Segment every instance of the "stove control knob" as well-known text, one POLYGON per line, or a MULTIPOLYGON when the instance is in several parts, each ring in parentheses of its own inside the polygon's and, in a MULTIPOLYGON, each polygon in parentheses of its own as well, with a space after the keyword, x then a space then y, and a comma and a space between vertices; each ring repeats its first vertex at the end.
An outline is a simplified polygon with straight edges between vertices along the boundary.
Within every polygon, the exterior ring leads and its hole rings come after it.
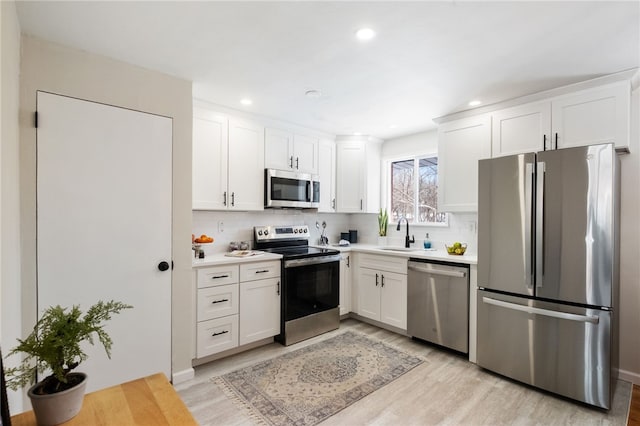
POLYGON ((263 233, 262 230, 258 230, 257 232, 260 237, 263 233))
POLYGON ((298 233, 298 229, 296 228, 294 228, 293 232, 296 233, 298 233))
POLYGON ((264 231, 264 235, 267 236, 269 232, 268 229, 265 229, 264 231))

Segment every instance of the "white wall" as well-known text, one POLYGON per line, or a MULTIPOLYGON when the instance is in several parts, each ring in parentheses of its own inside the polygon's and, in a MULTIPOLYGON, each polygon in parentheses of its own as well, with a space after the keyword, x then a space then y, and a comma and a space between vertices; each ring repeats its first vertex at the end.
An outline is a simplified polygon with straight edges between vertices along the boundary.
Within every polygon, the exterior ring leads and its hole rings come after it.
POLYGON ((339 241, 340 232, 347 232, 350 228, 350 215, 344 214, 308 212, 303 210, 269 209, 258 212, 234 212, 212 211, 193 211, 193 233, 197 236, 204 234, 211 236, 215 239, 214 243, 202 246, 206 254, 221 253, 228 251, 229 243, 233 241, 253 241, 253 226, 274 225, 278 226, 289 225, 309 225, 311 236, 310 244, 318 243, 320 233, 315 226, 316 221, 322 224, 323 220, 327 225, 325 234, 329 239, 329 243, 333 244, 339 241), (218 226, 222 221, 224 231, 220 232, 218 226))
POLYGON ((632 121, 630 145, 630 154, 621 155, 621 204, 620 243, 620 304, 619 308, 620 328, 620 377, 640 385, 640 264, 639 260, 640 246, 640 110, 640 92, 639 83, 640 74, 636 74, 635 89, 633 93, 632 112, 632 121))
MULTIPOLYGON (((449 221, 448 226, 434 226, 410 224, 410 234, 415 236, 416 245, 421 245, 427 232, 434 248, 444 249, 444 243, 451 244, 456 241, 468 243, 468 254, 477 254, 477 213, 448 213, 449 221)), ((389 190, 388 180, 390 161, 421 155, 438 154, 437 129, 405 136, 385 141, 382 146, 382 165, 387 169, 382 171, 382 180, 381 185, 383 197, 381 204, 386 207, 389 190)), ((388 236, 390 245, 403 245, 407 226, 403 223, 401 231, 396 231, 396 227, 389 225, 388 236)), ((369 230, 374 224, 377 230, 377 219, 374 215, 375 220, 365 227, 369 230)), ((360 217, 361 221, 366 219, 360 217)))
MULTIPOLYGON (((14 1, 1 1, 0 6, 0 37, 1 43, 0 56, 0 190, 0 343, 4 355, 16 345, 16 338, 21 337, 20 318, 21 312, 20 271, 20 233, 19 172, 19 140, 18 121, 19 99, 20 45, 20 29, 14 1)), ((9 392, 8 396, 11 412, 22 411, 22 397, 20 393, 9 392)), ((17 365, 18 359, 5 360, 5 365, 17 365)))
POLYGON ((36 264, 35 260, 36 246, 36 204, 36 133, 33 123, 33 113, 36 109, 36 91, 41 90, 167 116, 173 118, 173 175, 172 244, 174 267, 172 274, 172 369, 173 374, 191 371, 191 343, 189 334, 184 332, 192 327, 191 278, 191 261, 189 239, 191 228, 191 147, 192 125, 192 91, 190 82, 90 53, 70 48, 28 36, 23 36, 20 91, 20 174, 22 265, 22 283, 23 311, 22 318, 12 318, 13 322, 22 320, 23 335, 32 327, 35 319, 36 264))

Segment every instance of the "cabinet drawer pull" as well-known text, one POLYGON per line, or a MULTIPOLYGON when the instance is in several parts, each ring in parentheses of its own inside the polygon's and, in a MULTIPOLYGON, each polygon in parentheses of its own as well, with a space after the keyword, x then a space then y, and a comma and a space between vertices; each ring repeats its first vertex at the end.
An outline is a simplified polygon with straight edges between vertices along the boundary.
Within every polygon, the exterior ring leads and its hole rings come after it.
POLYGON ((212 336, 213 337, 224 334, 230 332, 227 330, 222 331, 217 333, 213 333, 212 336))
POLYGON ((224 275, 212 276, 211 279, 216 279, 227 278, 230 276, 228 274, 224 275))
POLYGON ((210 303, 214 304, 221 303, 229 301, 229 299, 222 299, 220 300, 215 300, 210 303))
POLYGON ((256 274, 263 273, 267 273, 270 271, 267 269, 263 270, 259 270, 255 272, 256 274))

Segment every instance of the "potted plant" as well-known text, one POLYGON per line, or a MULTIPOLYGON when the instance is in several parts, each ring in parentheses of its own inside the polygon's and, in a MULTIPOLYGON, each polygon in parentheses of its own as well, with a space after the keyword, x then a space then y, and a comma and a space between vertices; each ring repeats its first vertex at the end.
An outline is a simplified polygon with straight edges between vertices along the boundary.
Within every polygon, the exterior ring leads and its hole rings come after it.
POLYGON ((379 245, 386 245, 387 234, 388 216, 387 210, 385 207, 384 212, 381 207, 378 215, 379 235, 379 245))
POLYGON ((105 349, 107 356, 111 357, 112 340, 104 329, 105 322, 111 319, 112 315, 133 306, 113 301, 106 302, 100 301, 89 308, 83 317, 78 305, 69 309, 58 306, 47 308, 30 333, 24 340, 18 339, 18 345, 8 353, 7 357, 21 352, 26 355, 19 366, 6 369, 7 386, 15 391, 35 381, 36 373, 51 373, 42 380, 31 387, 28 392, 38 425, 55 425, 66 421, 77 415, 82 406, 87 379, 87 374, 72 372, 87 356, 80 346, 81 342, 87 341, 94 345, 94 332, 105 349))

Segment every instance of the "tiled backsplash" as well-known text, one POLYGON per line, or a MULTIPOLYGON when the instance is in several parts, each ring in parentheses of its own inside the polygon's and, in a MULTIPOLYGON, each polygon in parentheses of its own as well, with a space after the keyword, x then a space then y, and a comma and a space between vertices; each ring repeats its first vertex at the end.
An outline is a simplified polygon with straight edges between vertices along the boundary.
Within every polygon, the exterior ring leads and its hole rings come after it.
MULTIPOLYGON (((346 232, 351 229, 358 230, 358 243, 378 244, 378 227, 376 214, 350 214, 320 213, 304 210, 293 210, 274 209, 256 212, 193 211, 193 233, 197 236, 204 234, 214 237, 215 243, 203 246, 205 254, 226 252, 231 241, 253 241, 253 227, 263 225, 308 225, 311 233, 311 243, 318 243, 322 229, 316 230, 315 222, 321 223, 326 220, 326 234, 331 244, 339 242, 341 232, 346 232)), ((410 234, 415 236, 416 241, 415 246, 421 247, 427 231, 434 248, 444 249, 444 243, 452 243, 458 241, 468 244, 468 254, 477 254, 477 214, 473 213, 449 214, 449 227, 418 226, 410 223, 410 234)), ((389 225, 387 243, 396 246, 403 246, 406 229, 403 222, 400 231, 396 231, 396 227, 389 225)))

